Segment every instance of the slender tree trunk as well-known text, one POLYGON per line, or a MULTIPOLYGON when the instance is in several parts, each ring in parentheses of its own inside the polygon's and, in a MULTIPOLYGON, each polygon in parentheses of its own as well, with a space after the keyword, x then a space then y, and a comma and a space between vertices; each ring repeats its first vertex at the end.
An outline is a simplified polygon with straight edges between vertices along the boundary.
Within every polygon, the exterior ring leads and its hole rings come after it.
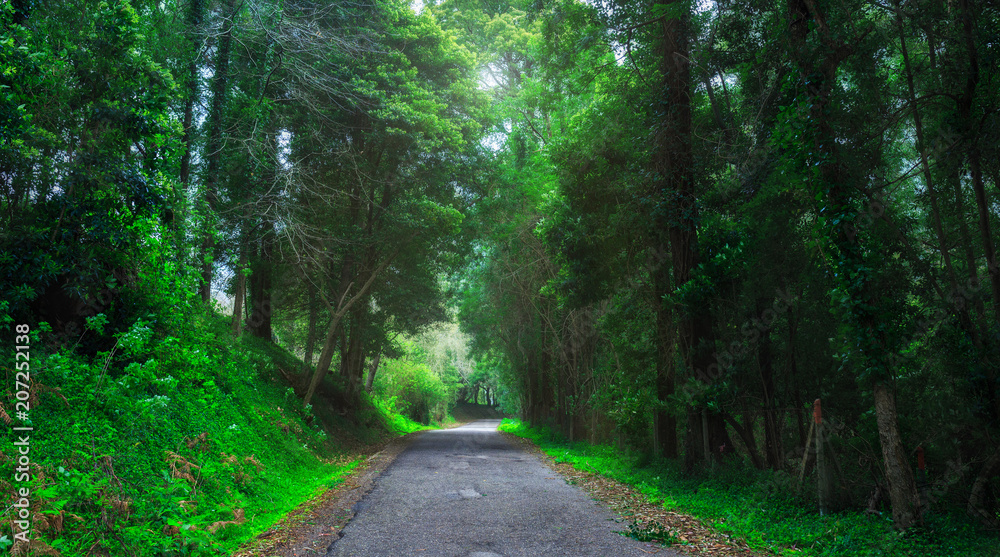
MULTIPOLYGON (((246 275, 244 271, 247 264, 247 259, 245 253, 242 253, 240 258, 239 264, 236 271, 236 281, 234 297, 234 303, 231 329, 234 337, 238 337, 242 333, 243 315, 243 307, 246 289, 246 275)), ((245 248, 241 248, 241 252, 245 251, 245 248)))
POLYGON ((364 360, 364 345, 363 332, 365 316, 364 300, 354 305, 349 314, 349 319, 347 351, 343 355, 341 363, 341 372, 349 388, 353 391, 360 387, 363 382, 364 360))
POLYGON ((257 255, 251 263, 250 289, 251 293, 251 314, 248 324, 248 331, 254 336, 270 341, 272 337, 272 304, 271 297, 273 266, 272 261, 273 223, 265 229, 259 241, 257 255))
POLYGON ((372 392, 374 381, 378 368, 382 354, 378 351, 369 365, 365 386, 366 392, 372 392))
POLYGON ((986 257, 987 270, 991 283, 991 293, 995 316, 1000 316, 1000 270, 997 266, 995 247, 993 241, 990 222, 989 207, 985 194, 980 164, 980 157, 977 146, 973 145, 969 151, 970 171, 972 175, 972 181, 978 212, 980 233, 986 257))
MULTIPOLYGON (((184 131, 182 141, 184 151, 180 163, 179 179, 181 186, 181 192, 175 195, 175 199, 187 200, 190 193, 190 164, 193 147, 193 130, 194 126, 193 111, 198 93, 197 78, 198 65, 192 60, 189 68, 188 95, 185 101, 183 124, 184 131)), ((178 211, 174 211, 174 218, 181 222, 175 228, 174 240, 178 261, 188 261, 187 243, 185 237, 186 226, 190 219, 189 215, 179 216, 178 211)), ((203 301, 205 301, 204 291, 202 292, 203 301)))
MULTIPOLYGON (((949 179, 952 183, 958 215, 959 231, 965 257, 965 262, 970 283, 974 287, 979 288, 980 282, 973 244, 966 218, 966 212, 964 196, 961 189, 961 180, 959 175, 960 169, 956 166, 953 172, 949 173, 949 179)), ((981 296, 976 296, 974 305, 980 333, 977 337, 981 339, 981 335, 985 333, 985 310, 981 296)))
MULTIPOLYGON (((188 87, 190 91, 188 97, 185 101, 184 115, 182 124, 184 131, 182 138, 182 142, 184 149, 180 163, 179 179, 183 189, 186 191, 190 183, 190 166, 192 149, 194 120, 193 119, 193 110, 197 94, 197 82, 196 78, 191 78, 188 83, 188 87)), ((197 72, 197 65, 192 61, 189 71, 193 73, 197 72)))
MULTIPOLYGON (((745 426, 737 421, 733 415, 724 412, 722 415, 745 445, 752 464, 756 469, 764 469, 764 463, 760 458, 755 436, 754 437, 755 419, 751 414, 745 417, 745 426)), ((706 427, 708 421, 704 420, 706 427)))
MULTIPOLYGON (((183 150, 180 162, 179 177, 181 193, 175 199, 187 199, 191 186, 191 163, 194 140, 195 123, 194 118, 194 107, 200 96, 198 60, 201 48, 198 34, 202 29, 205 5, 202 0, 193 0, 189 3, 186 15, 186 37, 189 59, 185 79, 185 89, 182 142, 183 150)), ((175 244, 178 260, 184 261, 188 257, 185 238, 185 226, 189 218, 188 214, 181 216, 176 206, 173 218, 184 223, 175 227, 175 244)))
POLYGON ((204 234, 200 248, 200 252, 201 256, 200 261, 202 265, 202 278, 200 290, 202 301, 207 304, 211 299, 211 285, 213 278, 214 271, 213 267, 214 263, 214 255, 215 241, 214 232, 209 231, 204 234))
POLYGON ((524 378, 524 406, 522 410, 527 421, 532 424, 537 424, 537 419, 535 408, 536 404, 535 389, 535 380, 534 375, 537 371, 533 369, 531 356, 526 355, 527 364, 522 375, 524 378))
MULTIPOLYGON (((653 166, 656 173, 659 199, 665 209, 657 228, 669 241, 674 287, 681 288, 690 280, 699 260, 696 195, 694 189, 694 171, 691 141, 692 127, 690 62, 688 29, 690 16, 686 13, 662 20, 659 60, 662 80, 660 98, 663 115, 656 132, 653 166)), ((706 307, 693 312, 690 307, 678 310, 677 342, 679 354, 687 372, 705 381, 714 379, 707 376, 712 352, 712 321, 706 307)), ((685 444, 685 465, 690 470, 705 457, 706 442, 713 452, 717 446, 731 451, 724 419, 715 413, 709 419, 709 439, 704 439, 701 408, 690 408, 688 412, 688 426, 685 444)), ((658 374, 658 393, 670 393, 669 374, 658 374)), ((680 0, 659 1, 656 6, 669 7, 680 0)))
POLYGON ((319 301, 317 298, 316 287, 312 282, 307 280, 308 296, 309 312, 307 333, 303 363, 303 372, 308 372, 311 367, 315 349, 317 321, 318 319, 319 301))
MULTIPOLYGON (((541 363, 539 369, 540 373, 539 376, 540 380, 538 384, 539 390, 539 394, 540 410, 543 414, 542 419, 543 423, 549 424, 552 418, 555 405, 555 394, 551 380, 552 378, 552 357, 547 345, 544 334, 543 338, 540 357, 541 363)), ((478 389, 477 391, 477 405, 478 403, 478 389)))
POLYGON ((967 154, 975 197, 978 211, 980 231, 987 263, 987 271, 990 279, 995 319, 1000 317, 1000 269, 997 264, 990 223, 989 206, 986 198, 981 166, 978 135, 973 122, 972 111, 979 79, 978 55, 974 37, 974 16, 969 0, 960 0, 961 15, 969 62, 969 68, 964 92, 959 101, 959 115, 965 129, 965 135, 970 143, 967 154))
MULTIPOLYGON (((958 292, 958 281, 957 274, 952 263, 948 240, 943 228, 935 185, 926 150, 926 144, 924 138, 923 125, 915 90, 914 80, 907 47, 901 9, 898 0, 896 4, 896 22, 900 37, 900 45, 908 87, 909 99, 912 109, 918 152, 920 156, 921 166, 927 191, 927 196, 930 202, 933 226, 938 242, 948 278, 951 292, 958 292)), ((963 304, 957 309, 963 328, 974 338, 978 337, 968 312, 968 305, 963 304)))
POLYGON ((794 309, 790 307, 788 319, 788 380, 791 384, 789 390, 793 396, 792 400, 794 404, 794 417, 798 431, 799 443, 803 450, 807 450, 806 418, 804 411, 804 401, 801 394, 795 349, 796 343, 796 330, 797 324, 794 309))
POLYGON ((340 297, 339 307, 334 307, 326 300, 326 304, 331 314, 331 320, 327 330, 322 350, 303 402, 304 405, 309 405, 319 385, 329 370, 336 344, 338 331, 343 318, 353 305, 366 296, 376 279, 381 273, 395 258, 399 251, 398 247, 393 253, 386 257, 378 267, 371 272, 366 281, 353 297, 346 299, 348 292, 345 288, 340 297))
MULTIPOLYGON (((765 457, 768 467, 774 470, 782 469, 784 452, 781 443, 775 396, 775 389, 770 337, 770 331, 764 331, 758 345, 758 362, 764 399, 764 423, 765 445, 765 457)), ((761 315, 766 308, 766 299, 758 298, 756 306, 757 314, 761 315)))
POLYGON ((308 406, 311 402, 313 396, 318 386, 329 370, 336 344, 339 330, 340 322, 343 316, 342 312, 336 312, 333 315, 324 340, 323 347, 320 354, 303 402, 304 406, 308 406))

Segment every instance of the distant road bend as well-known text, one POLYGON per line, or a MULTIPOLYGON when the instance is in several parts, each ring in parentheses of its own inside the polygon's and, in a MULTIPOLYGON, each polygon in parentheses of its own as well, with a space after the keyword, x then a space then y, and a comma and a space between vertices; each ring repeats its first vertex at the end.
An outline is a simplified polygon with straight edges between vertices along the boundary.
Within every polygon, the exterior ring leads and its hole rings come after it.
POLYGON ((539 557, 546 556, 603 557, 678 556, 676 552, 616 534, 626 526, 613 521, 613 514, 547 467, 539 459, 508 442, 497 432, 498 420, 481 420, 455 429, 431 431, 421 434, 376 481, 374 489, 356 506, 357 514, 343 531, 343 537, 331 545, 327 557, 539 557))

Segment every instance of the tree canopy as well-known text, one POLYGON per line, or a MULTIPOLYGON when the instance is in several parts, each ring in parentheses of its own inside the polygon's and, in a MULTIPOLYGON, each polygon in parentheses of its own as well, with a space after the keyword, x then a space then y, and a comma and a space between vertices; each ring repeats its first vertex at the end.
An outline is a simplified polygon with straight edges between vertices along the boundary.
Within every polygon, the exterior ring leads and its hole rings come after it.
MULTIPOLYGON (((835 465, 832 507, 886 511, 902 531, 923 525, 932 509, 959 509, 987 528, 1000 528, 1000 278, 994 236, 1000 216, 1000 86, 996 69, 1000 12, 993 3, 853 0, 715 1, 476 0, 319 2, 296 0, 17 0, 0 4, 0 328, 46 323, 52 349, 94 359, 113 352, 136 326, 164 336, 198 314, 224 315, 234 337, 249 335, 290 350, 302 360, 288 374, 304 409, 341 389, 346 413, 358 397, 377 396, 418 421, 442 420, 456 401, 485 402, 577 441, 604 442, 677 464, 691 474, 730 462, 798 476, 835 465), (810 457, 814 404, 819 399, 828 423, 823 439, 841 459, 831 466, 810 457), (959 477, 931 497, 922 484, 927 469, 960 469, 959 477)), ((115 379, 135 372, 124 359, 105 366, 115 379)))

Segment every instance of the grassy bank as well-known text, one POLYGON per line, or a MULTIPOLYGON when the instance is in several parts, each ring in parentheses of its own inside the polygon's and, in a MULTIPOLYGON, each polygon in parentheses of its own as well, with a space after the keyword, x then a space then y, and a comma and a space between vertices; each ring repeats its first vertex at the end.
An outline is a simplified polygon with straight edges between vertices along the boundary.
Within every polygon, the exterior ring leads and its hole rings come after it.
POLYGON ((519 420, 503 420, 501 430, 529 439, 557 461, 568 463, 579 469, 597 473, 635 487, 653 501, 675 511, 696 516, 720 531, 745 539, 753 548, 768 550, 783 556, 819 557, 890 556, 896 557, 959 556, 994 557, 1000 554, 1000 540, 994 535, 980 531, 963 517, 944 515, 929 516, 927 526, 901 535, 893 529, 888 516, 870 515, 858 512, 841 512, 822 516, 804 500, 795 497, 794 481, 786 476, 760 471, 737 464, 721 465, 697 478, 686 477, 673 462, 644 463, 637 455, 625 453, 611 446, 567 442, 546 429, 529 427, 519 420))
MULTIPOLYGON (((286 351, 248 336, 232 339, 226 320, 207 312, 178 325, 138 321, 127 331, 91 345, 98 347, 89 355, 58 338, 42 323, 31 332, 30 422, 10 421, 4 427, 30 425, 30 482, 19 481, 13 435, 0 442, 0 550, 25 551, 24 542, 15 543, 12 521, 18 511, 14 488, 30 488, 31 555, 76 555, 185 556, 227 555, 244 541, 264 531, 299 503, 349 474, 372 444, 422 427, 364 396, 351 401, 328 383, 313 408, 304 408, 289 383, 302 363, 286 351)), ((101 315, 92 319, 81 340, 102 339, 101 315)), ((15 417, 13 392, 0 395, 6 417, 15 417)), ((15 385, 14 361, 4 361, 6 386, 15 385)))

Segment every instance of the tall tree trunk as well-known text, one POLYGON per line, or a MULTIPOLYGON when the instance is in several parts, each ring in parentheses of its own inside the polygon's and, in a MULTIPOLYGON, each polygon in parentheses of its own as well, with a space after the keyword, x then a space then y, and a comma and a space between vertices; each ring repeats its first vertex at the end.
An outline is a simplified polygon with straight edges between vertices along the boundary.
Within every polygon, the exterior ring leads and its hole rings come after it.
POLYGON ((526 363, 522 376, 524 377, 524 407, 523 411, 526 419, 529 423, 533 424, 537 423, 535 384, 536 383, 535 374, 537 371, 533 365, 532 352, 528 351, 525 355, 526 363))
MULTIPOLYGON (((209 303, 211 299, 211 287, 214 271, 213 267, 214 263, 215 239, 214 230, 204 231, 200 248, 200 260, 202 267, 202 277, 200 291, 202 302, 209 303)), ((215 225, 205 224, 206 227, 214 228, 215 225)))
POLYGON ((185 80, 185 90, 182 143, 183 149, 179 172, 179 180, 185 191, 190 184, 190 170, 193 146, 194 114, 194 108, 199 96, 199 66, 197 61, 200 53, 200 43, 198 36, 203 21, 205 5, 204 0, 190 0, 187 11, 185 39, 188 43, 190 60, 188 64, 185 80))
MULTIPOLYGON (((932 221, 952 293, 957 292, 959 287, 957 274, 952 263, 948 240, 943 228, 935 185, 926 150, 927 146, 924 137, 923 124, 916 95, 912 69, 906 42, 906 37, 899 0, 896 1, 896 22, 900 38, 900 44, 906 77, 909 97, 908 101, 911 105, 918 150, 928 198, 930 202, 932 221)), ((967 304, 963 304, 956 308, 962 326, 973 339, 977 339, 977 333, 973 326, 968 310, 967 304)), ((978 345, 978 339, 974 342, 978 345)))
POLYGON ((995 319, 1000 318, 1000 269, 997 264, 990 223, 989 206, 986 198, 981 166, 978 132, 973 121, 972 111, 979 79, 978 53, 974 38, 974 16, 969 0, 959 0, 969 65, 965 89, 959 100, 959 116, 963 125, 966 138, 970 143, 967 153, 974 192, 978 211, 980 231, 987 263, 987 269, 990 280, 995 319))
POLYGON ((209 130, 205 153, 208 165, 204 181, 204 198, 206 211, 201 250, 202 273, 201 294, 203 302, 208 303, 211 298, 211 288, 213 273, 213 262, 215 243, 215 225, 214 221, 217 202, 219 180, 222 168, 223 134, 226 104, 229 90, 229 68, 231 53, 232 33, 235 17, 234 0, 225 0, 221 10, 223 19, 214 66, 214 73, 211 86, 212 100, 208 117, 209 130))
POLYGON ((996 254, 992 236, 989 211, 989 204, 986 198, 981 169, 979 149, 975 144, 976 139, 972 139, 974 144, 970 147, 968 154, 972 179, 972 184, 975 196, 978 212, 980 233, 986 257, 987 269, 991 284, 991 296, 993 304, 995 318, 1000 317, 1000 268, 997 267, 996 254))
MULTIPOLYGON (((979 288, 980 282, 970 230, 966 218, 966 212, 964 196, 961 188, 960 169, 957 164, 953 172, 949 172, 949 179, 952 183, 955 199, 956 208, 958 215, 959 231, 965 257, 966 270, 971 286, 975 288, 979 288)), ((981 297, 976 295, 974 305, 980 333, 977 338, 981 339, 981 335, 985 333, 985 308, 981 297)))
POLYGON ((365 301, 363 300, 353 306, 349 314, 349 319, 347 351, 342 357, 341 364, 341 373, 350 389, 354 391, 360 388, 363 382, 364 362, 365 358, 364 349, 364 341, 365 301))
MULTIPOLYGON (((200 95, 199 78, 200 67, 198 63, 201 47, 198 35, 202 28, 205 6, 203 0, 191 0, 188 7, 186 21, 186 38, 188 50, 187 54, 190 58, 185 77, 185 89, 182 144, 183 150, 180 162, 179 175, 181 193, 174 200, 186 200, 191 192, 191 162, 194 145, 194 133, 195 129, 194 108, 200 95)), ((179 207, 175 207, 173 218, 181 223, 175 227, 175 247, 179 261, 187 260, 187 247, 185 237, 186 229, 190 216, 177 214, 179 207)), ((177 204, 183 206, 184 202, 177 204)))
MULTIPOLYGON (((660 104, 664 113, 656 130, 653 166, 657 176, 657 188, 663 215, 657 225, 659 233, 667 238, 670 248, 674 288, 680 289, 690 280, 699 260, 697 229, 697 206, 694 188, 694 171, 691 141, 692 128, 691 89, 688 30, 690 14, 684 13, 662 20, 659 58, 661 74, 660 104)), ((712 325, 707 307, 694 312, 692 307, 681 307, 676 311, 678 352, 687 372, 708 381, 713 379, 706 376, 712 353, 711 341, 712 325)), ((688 426, 685 444, 685 465, 689 470, 706 457, 704 446, 725 446, 728 439, 725 423, 721 416, 713 414, 708 430, 711 438, 705 440, 702 425, 702 409, 691 407, 688 412, 688 426)), ((670 373, 658 374, 658 394, 672 391, 672 378, 670 373)), ((657 2, 657 7, 663 7, 669 12, 679 0, 657 2)))
POLYGON ((266 229, 259 241, 257 255, 252 262, 250 282, 251 288, 251 316, 248 323, 248 330, 254 336, 270 341, 272 337, 272 304, 271 300, 272 278, 273 271, 272 262, 273 224, 270 231, 266 229))
POLYGON ((794 308, 789 306, 788 325, 788 377, 786 385, 787 389, 791 394, 794 405, 794 417, 798 431, 799 443, 803 450, 807 450, 806 416, 803 409, 805 405, 801 392, 796 356, 796 333, 797 323, 794 308))
MULTIPOLYGON (((542 339, 542 345, 540 349, 539 383, 538 381, 540 410, 543 414, 542 419, 543 423, 550 424, 555 406, 555 392, 552 383, 552 372, 553 366, 551 353, 547 346, 544 333, 542 339)), ((477 391, 477 405, 478 403, 478 389, 477 391)))

